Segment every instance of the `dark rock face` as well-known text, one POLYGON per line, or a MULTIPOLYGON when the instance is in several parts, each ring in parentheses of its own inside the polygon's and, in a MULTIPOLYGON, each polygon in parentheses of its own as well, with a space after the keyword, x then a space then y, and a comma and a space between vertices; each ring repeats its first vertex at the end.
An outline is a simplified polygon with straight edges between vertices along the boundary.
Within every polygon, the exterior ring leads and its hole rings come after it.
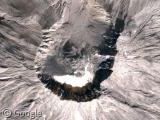
POLYGON ((6 116, 2 113, 6 108, 12 111, 12 115, 7 118, 13 120, 30 120, 31 116, 15 114, 15 111, 34 111, 42 112, 43 115, 35 116, 36 119, 59 120, 150 120, 160 120, 160 61, 160 36, 159 32, 160 24, 159 25, 160 17, 160 2, 156 0, 66 0, 0 0, 0 94, 0 120, 6 119, 6 116))

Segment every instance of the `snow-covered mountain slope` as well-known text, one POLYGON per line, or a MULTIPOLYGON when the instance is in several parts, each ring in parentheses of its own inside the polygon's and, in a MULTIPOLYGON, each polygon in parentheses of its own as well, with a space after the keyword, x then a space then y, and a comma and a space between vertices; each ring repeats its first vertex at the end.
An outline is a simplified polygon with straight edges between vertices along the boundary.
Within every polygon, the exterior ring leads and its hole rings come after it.
POLYGON ((0 120, 29 120, 32 118, 39 120, 130 120, 160 120, 160 40, 160 35, 159 31, 160 25, 160 0, 67 0, 0 0, 0 120), (26 113, 30 111, 29 115, 19 114, 15 111, 26 113), (4 113, 7 108, 9 112, 4 113), (36 111, 40 113, 35 115, 36 111))

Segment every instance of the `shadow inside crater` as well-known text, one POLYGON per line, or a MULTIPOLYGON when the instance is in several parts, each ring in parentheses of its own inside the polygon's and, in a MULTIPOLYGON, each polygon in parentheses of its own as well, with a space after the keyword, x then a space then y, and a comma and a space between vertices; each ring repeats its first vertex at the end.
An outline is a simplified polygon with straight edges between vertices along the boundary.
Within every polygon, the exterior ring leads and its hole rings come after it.
MULTIPOLYGON (((124 21, 120 19, 117 19, 114 27, 112 26, 104 35, 104 42, 100 45, 98 49, 100 55, 107 55, 111 56, 111 57, 102 62, 98 65, 98 69, 95 73, 92 83, 87 83, 85 86, 81 87, 75 87, 71 85, 64 83, 60 83, 54 79, 50 75, 46 74, 39 74, 38 77, 41 81, 41 82, 45 84, 47 88, 51 90, 54 94, 58 95, 61 99, 66 100, 71 100, 79 102, 85 102, 90 101, 94 99, 99 97, 101 94, 101 85, 100 87, 101 82, 105 80, 110 76, 113 71, 110 69, 113 67, 114 61, 114 57, 117 53, 116 43, 118 38, 120 34, 120 32, 122 32, 124 28, 124 21)), ((68 50, 67 47, 66 49, 68 50)))

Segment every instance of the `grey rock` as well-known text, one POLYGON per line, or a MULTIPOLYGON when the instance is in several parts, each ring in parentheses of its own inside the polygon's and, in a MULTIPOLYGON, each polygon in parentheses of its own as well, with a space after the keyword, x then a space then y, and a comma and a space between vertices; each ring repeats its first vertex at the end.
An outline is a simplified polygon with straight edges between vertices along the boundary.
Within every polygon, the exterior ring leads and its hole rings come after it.
POLYGON ((0 120, 29 120, 33 118, 40 120, 46 119, 47 120, 160 120, 160 39, 160 35, 159 31, 160 25, 160 2, 156 0, 69 0, 5 0, 0 0, 0 120), (63 76, 67 75, 74 76, 78 85, 84 79, 76 79, 85 76, 85 70, 88 71, 93 75, 94 79, 80 87, 74 86, 74 82, 71 83, 68 76, 63 84, 61 81, 56 80, 55 76, 63 76), (6 109, 12 111, 12 115, 7 117, 4 113, 6 109), (22 114, 30 111, 29 115, 22 114), (87 63, 90 65, 85 69, 87 63), (40 114, 35 115, 36 111, 40 114))

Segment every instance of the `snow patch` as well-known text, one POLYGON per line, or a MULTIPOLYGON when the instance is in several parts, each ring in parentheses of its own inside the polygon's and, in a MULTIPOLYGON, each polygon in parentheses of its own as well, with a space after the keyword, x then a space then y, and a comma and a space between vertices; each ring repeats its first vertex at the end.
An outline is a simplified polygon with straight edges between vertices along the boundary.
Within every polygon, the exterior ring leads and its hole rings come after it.
POLYGON ((63 84, 65 83, 71 85, 75 87, 82 87, 86 85, 88 83, 92 82, 94 75, 95 74, 88 69, 88 68, 92 66, 88 63, 85 67, 85 71, 83 76, 68 75, 58 76, 54 75, 56 76, 53 76, 54 79, 60 83, 63 84))

